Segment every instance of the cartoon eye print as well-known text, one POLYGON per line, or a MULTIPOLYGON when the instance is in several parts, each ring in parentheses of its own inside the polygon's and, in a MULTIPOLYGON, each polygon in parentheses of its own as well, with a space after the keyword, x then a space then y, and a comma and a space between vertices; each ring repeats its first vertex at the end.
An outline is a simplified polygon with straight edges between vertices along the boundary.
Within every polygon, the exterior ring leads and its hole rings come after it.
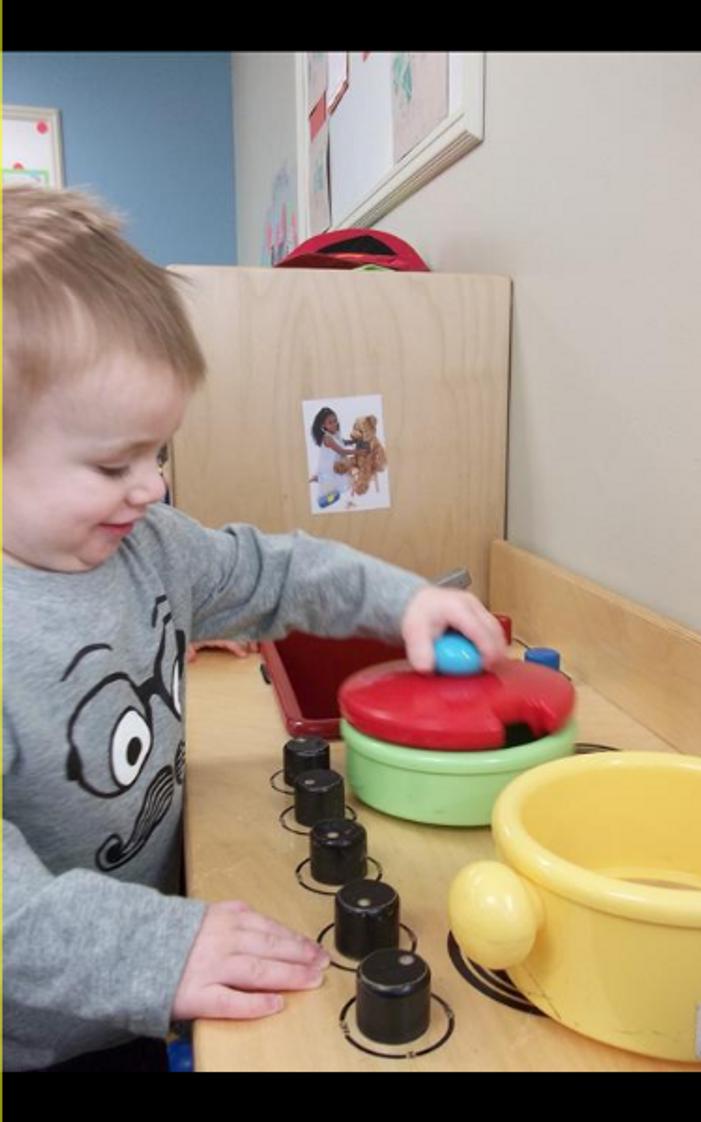
POLYGON ((178 717, 182 717, 181 700, 181 686, 182 664, 180 655, 177 655, 172 669, 171 692, 171 698, 173 706, 178 717))
POLYGON ((172 617, 169 613, 162 620, 163 630, 154 665, 154 672, 151 682, 145 683, 139 688, 141 692, 147 691, 145 697, 157 695, 176 717, 181 718, 181 684, 183 669, 185 662, 185 636, 181 630, 173 631, 170 626, 172 617), (172 667, 168 677, 168 666, 172 657, 172 667))
POLYGON ((127 709, 119 718, 112 733, 109 749, 111 771, 117 785, 123 789, 130 787, 138 777, 151 751, 153 740, 151 729, 142 715, 134 709, 127 709))
POLYGON ((133 785, 143 768, 153 745, 152 717, 148 701, 143 699, 137 686, 125 674, 112 674, 90 691, 75 711, 69 724, 70 751, 67 763, 69 779, 78 781, 82 787, 99 797, 110 798, 118 796, 133 785), (104 729, 103 737, 95 738, 95 729, 104 729))
MULTIPOLYGON (((66 763, 67 777, 97 797, 111 799, 130 789, 138 779, 152 751, 155 733, 153 707, 156 699, 169 710, 178 721, 182 721, 182 677, 185 660, 185 632, 173 627, 170 611, 159 617, 158 603, 154 609, 153 626, 160 628, 160 635, 150 674, 137 682, 121 671, 106 674, 83 695, 70 718, 67 731, 70 748, 66 763)), ((92 665, 91 658, 105 659, 112 648, 107 644, 98 643, 82 649, 64 674, 64 680, 73 674, 78 666, 92 665)))

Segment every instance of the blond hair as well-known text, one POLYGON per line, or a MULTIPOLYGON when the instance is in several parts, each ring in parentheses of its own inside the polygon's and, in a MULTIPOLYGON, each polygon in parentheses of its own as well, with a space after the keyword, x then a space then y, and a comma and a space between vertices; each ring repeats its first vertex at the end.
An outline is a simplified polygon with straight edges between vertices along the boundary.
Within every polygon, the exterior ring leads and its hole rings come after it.
POLYGON ((6 419, 9 423, 21 404, 53 384, 89 369, 107 356, 124 353, 168 366, 183 387, 191 390, 204 376, 205 362, 176 288, 177 277, 147 260, 120 236, 121 220, 84 192, 16 185, 3 191, 3 290, 4 314, 3 351, 6 419))

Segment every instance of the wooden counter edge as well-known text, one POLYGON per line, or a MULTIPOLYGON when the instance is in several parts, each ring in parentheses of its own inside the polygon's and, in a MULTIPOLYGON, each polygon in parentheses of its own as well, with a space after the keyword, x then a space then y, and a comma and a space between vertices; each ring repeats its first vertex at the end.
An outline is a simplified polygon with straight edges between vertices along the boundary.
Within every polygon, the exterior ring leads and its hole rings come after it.
POLYGON ((701 755, 701 635, 589 580, 500 539, 492 543, 490 554, 490 610, 512 617, 514 637, 527 645, 551 646, 559 650, 568 672, 626 711, 681 752, 701 755))

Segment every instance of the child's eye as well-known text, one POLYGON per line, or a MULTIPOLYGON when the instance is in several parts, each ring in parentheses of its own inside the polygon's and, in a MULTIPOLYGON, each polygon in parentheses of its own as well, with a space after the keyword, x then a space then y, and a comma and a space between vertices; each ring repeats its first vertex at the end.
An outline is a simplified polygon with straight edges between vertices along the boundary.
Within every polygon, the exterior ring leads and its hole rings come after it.
POLYGON ((128 466, 112 466, 98 465, 97 470, 103 475, 109 478, 123 478, 127 474, 129 469, 128 466))

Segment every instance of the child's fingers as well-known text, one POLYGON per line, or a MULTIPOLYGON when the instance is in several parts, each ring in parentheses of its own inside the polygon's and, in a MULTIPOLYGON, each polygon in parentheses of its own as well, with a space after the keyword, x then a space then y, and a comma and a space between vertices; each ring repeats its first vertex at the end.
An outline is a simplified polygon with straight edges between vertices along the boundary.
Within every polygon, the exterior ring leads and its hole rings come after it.
POLYGON ((455 605, 448 618, 448 626, 468 636, 480 651, 487 667, 506 655, 506 645, 501 625, 474 597, 466 602, 461 599, 456 600, 455 605))
POLYGON ((422 672, 429 672, 433 669, 435 662, 435 656, 433 648, 433 637, 420 620, 414 621, 408 620, 405 624, 403 630, 403 637, 406 648, 407 659, 415 670, 422 672))
POLYGON ((402 632, 406 647, 408 659, 414 668, 421 672, 429 672, 435 667, 434 641, 449 627, 465 635, 478 647, 487 668, 506 655, 506 645, 501 627, 498 622, 473 594, 463 591, 430 587, 420 590, 410 602, 403 621, 402 632))
POLYGON ((230 929, 228 937, 228 953, 246 952, 297 963, 314 963, 324 969, 329 961, 328 953, 315 941, 256 911, 239 901, 224 901, 212 906, 224 914, 228 913, 230 929))
POLYGON ((317 988, 322 984, 324 973, 319 967, 278 961, 253 954, 234 954, 229 956, 221 963, 217 973, 216 981, 234 989, 255 992, 272 992, 306 990, 317 988))
POLYGON ((328 965, 329 959, 328 953, 317 944, 305 939, 296 938, 286 933, 280 934, 268 931, 238 930, 232 940, 231 953, 256 956, 260 958, 321 969, 328 965))
POLYGON ((238 657, 246 657, 251 653, 258 651, 259 646, 256 642, 228 640, 218 640, 217 639, 200 641, 189 644, 187 650, 187 662, 195 661, 198 649, 219 649, 228 651, 238 657))
POLYGON ((207 647, 226 650, 238 657, 247 657, 249 654, 258 650, 258 644, 253 642, 245 641, 221 640, 207 641, 203 645, 207 647))
POLYGON ((194 940, 173 1000, 172 1015, 174 1020, 186 1020, 203 1016, 256 1017, 278 1011, 278 1006, 227 998, 223 989, 240 990, 259 996, 266 991, 278 995, 280 991, 312 989, 319 986, 329 962, 329 954, 314 942, 257 913, 241 901, 222 901, 207 906, 201 926, 194 940), (215 1012, 212 1008, 213 1001, 220 1008, 230 1010, 215 1012))
POLYGON ((276 1014, 284 1008, 284 1000, 280 994, 272 993, 253 993, 238 991, 223 985, 209 986, 199 996, 194 1017, 237 1020, 257 1019, 276 1014))
POLYGON ((231 640, 219 640, 213 639, 198 642, 194 644, 197 649, 216 649, 225 650, 239 657, 246 657, 250 649, 248 643, 231 640))
POLYGON ((266 916, 261 916, 260 912, 251 911, 242 913, 236 920, 236 927, 238 932, 250 932, 251 935, 271 939, 286 939, 296 945, 319 950, 319 944, 305 935, 301 935, 298 931, 294 931, 266 916))

